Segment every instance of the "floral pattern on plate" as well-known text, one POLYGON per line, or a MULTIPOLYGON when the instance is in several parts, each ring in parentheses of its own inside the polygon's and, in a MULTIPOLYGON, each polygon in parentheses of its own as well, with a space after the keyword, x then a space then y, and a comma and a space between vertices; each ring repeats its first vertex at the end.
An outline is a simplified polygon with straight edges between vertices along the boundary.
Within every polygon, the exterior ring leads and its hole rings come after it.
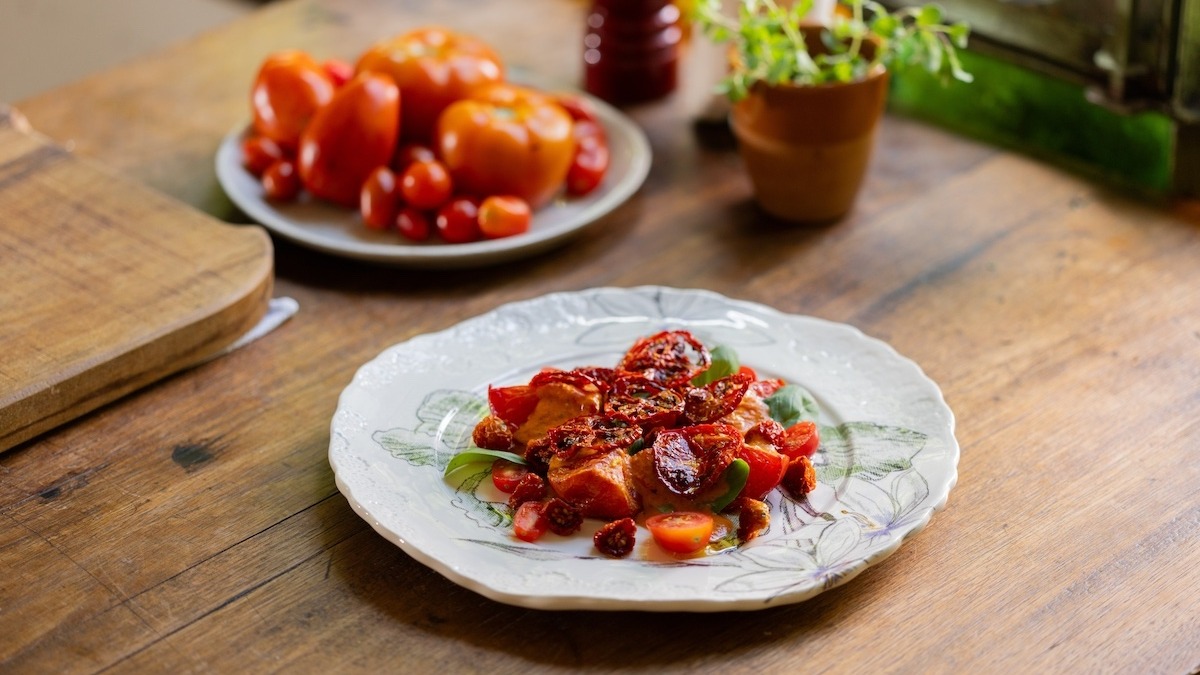
POLYGON ((554 294, 504 306, 441 332, 419 336, 389 349, 361 368, 343 394, 332 422, 330 456, 339 488, 355 510, 381 534, 453 581, 502 602, 537 608, 713 611, 758 609, 803 600, 847 581, 891 553, 943 506, 956 479, 959 449, 954 437, 954 418, 936 385, 912 362, 854 328, 810 317, 796 316, 704 291, 643 287, 554 294), (727 344, 764 377, 781 377, 808 390, 816 403, 822 443, 814 458, 819 489, 798 502, 775 491, 768 500, 773 515, 770 531, 749 544, 700 558, 676 559, 657 552, 643 527, 633 556, 618 560, 604 557, 590 545, 597 521, 571 537, 548 535, 531 545, 514 538, 505 496, 493 488, 485 465, 443 478, 445 464, 470 442, 471 429, 487 412, 487 385, 523 382, 544 366, 612 365, 636 338, 669 328, 687 328, 708 345, 727 344))

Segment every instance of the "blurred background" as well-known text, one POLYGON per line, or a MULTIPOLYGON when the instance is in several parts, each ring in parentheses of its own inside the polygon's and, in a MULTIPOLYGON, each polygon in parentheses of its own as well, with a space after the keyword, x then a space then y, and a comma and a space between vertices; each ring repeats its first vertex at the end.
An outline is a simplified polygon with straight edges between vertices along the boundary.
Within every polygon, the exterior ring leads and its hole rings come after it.
POLYGON ((260 3, 249 0, 0 0, 0 101, 12 103, 125 61, 234 19, 256 8, 260 3))

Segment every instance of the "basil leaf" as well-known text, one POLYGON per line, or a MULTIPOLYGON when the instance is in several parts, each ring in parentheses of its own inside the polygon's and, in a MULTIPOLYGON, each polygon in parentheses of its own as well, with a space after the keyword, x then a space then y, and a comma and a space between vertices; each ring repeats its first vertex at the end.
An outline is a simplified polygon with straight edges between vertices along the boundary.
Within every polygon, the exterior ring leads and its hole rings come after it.
POLYGON ((645 438, 637 438, 627 449, 627 453, 630 455, 635 455, 645 447, 645 438))
POLYGON ((797 385, 791 384, 782 387, 764 400, 770 415, 773 419, 786 429, 800 421, 807 420, 816 421, 819 411, 817 403, 806 390, 797 385))
POLYGON ((739 458, 733 460, 724 472, 723 477, 728 487, 727 492, 713 501, 711 505, 713 511, 719 513, 739 496, 745 486, 749 476, 749 464, 744 460, 739 458))
POLYGON ((710 367, 692 379, 691 385, 699 387, 736 373, 740 367, 739 359, 735 350, 728 346, 718 345, 710 351, 711 360, 710 367))
POLYGON ((443 475, 447 476, 463 467, 484 462, 492 462, 497 459, 504 459, 517 464, 526 465, 526 459, 512 452, 485 449, 476 447, 471 447, 454 456, 446 466, 443 475))

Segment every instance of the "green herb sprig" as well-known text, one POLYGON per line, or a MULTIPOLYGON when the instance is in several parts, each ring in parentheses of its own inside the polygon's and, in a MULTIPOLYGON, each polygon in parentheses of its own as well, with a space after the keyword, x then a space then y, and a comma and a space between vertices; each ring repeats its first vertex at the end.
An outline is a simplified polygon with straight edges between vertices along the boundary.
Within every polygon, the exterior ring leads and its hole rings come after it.
POLYGON ((775 0, 740 0, 736 19, 723 13, 722 0, 697 0, 692 16, 709 38, 718 43, 731 43, 737 50, 732 73, 719 86, 719 90, 735 102, 744 98, 755 83, 761 82, 768 85, 811 85, 854 82, 864 79, 880 65, 889 68, 919 66, 947 81, 971 82, 973 78, 961 65, 956 49, 966 48, 970 30, 966 22, 946 23, 941 8, 935 4, 905 8, 892 12, 874 0, 839 0, 839 4, 849 9, 850 16, 836 14, 831 25, 823 29, 822 40, 827 53, 810 54, 799 26, 813 5, 813 0, 798 0, 789 7, 780 6, 775 0), (874 49, 864 49, 866 42, 874 43, 874 49))

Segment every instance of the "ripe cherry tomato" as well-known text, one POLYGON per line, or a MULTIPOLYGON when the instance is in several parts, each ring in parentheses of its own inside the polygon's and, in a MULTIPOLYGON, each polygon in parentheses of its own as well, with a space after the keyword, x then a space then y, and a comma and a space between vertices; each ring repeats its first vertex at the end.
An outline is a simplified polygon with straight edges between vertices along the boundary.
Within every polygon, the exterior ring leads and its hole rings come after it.
POLYGON ((244 140, 242 146, 243 164, 248 171, 259 178, 273 163, 285 158, 285 154, 279 144, 273 140, 262 136, 251 136, 244 140))
POLYGON ((431 231, 428 219, 421 211, 408 207, 400 208, 395 221, 395 226, 398 232, 407 239, 418 242, 424 241, 429 238, 431 231))
POLYGON ((523 541, 534 542, 544 534, 548 528, 549 522, 545 517, 543 511, 543 501, 526 501, 517 508, 513 518, 514 535, 523 541))
POLYGON ((528 473, 528 469, 523 465, 503 459, 498 459, 493 463, 491 475, 493 483, 498 490, 507 494, 513 493, 521 480, 528 473))
POLYGON ((480 207, 478 217, 480 230, 485 238, 493 239, 517 235, 528 231, 531 223, 532 213, 528 203, 518 197, 506 196, 492 196, 485 198, 480 207))
POLYGON ((434 209, 446 203, 453 193, 453 187, 450 174, 442 163, 436 160, 412 162, 403 172, 400 179, 400 191, 407 204, 419 209, 434 209))
POLYGON ((488 400, 491 413, 497 417, 514 426, 519 426, 527 420, 536 407, 539 400, 535 387, 528 385, 517 385, 506 387, 497 387, 489 386, 488 393, 488 400))
POLYGON ((744 365, 740 365, 737 372, 750 380, 752 384, 758 380, 758 376, 755 370, 748 366, 744 365))
POLYGON ((285 147, 296 148, 303 131, 318 110, 332 100, 336 88, 326 71, 307 54, 300 51, 286 51, 271 55, 261 65, 251 91, 254 130, 257 134, 271 139, 285 147))
POLYGON ((477 87, 504 80, 504 70, 499 58, 487 44, 475 38, 436 27, 427 27, 381 41, 370 48, 360 58, 356 67, 357 72, 379 72, 390 76, 404 94, 402 105, 403 124, 402 128, 404 139, 428 142, 432 138, 440 114, 445 108, 477 87))
POLYGON ((395 84, 384 75, 366 74, 357 77, 337 92, 329 103, 319 110, 302 134, 298 165, 303 186, 314 196, 350 207, 358 207, 361 187, 372 171, 392 160, 397 138, 400 93, 395 84))
POLYGON ((692 554, 706 547, 712 534, 714 523, 713 518, 708 514, 697 512, 680 511, 655 515, 646 520, 646 525, 659 547, 668 552, 682 554, 692 554))
POLYGON ((448 243, 465 243, 478 240, 481 236, 478 225, 478 206, 476 201, 470 198, 456 198, 444 205, 438 212, 436 218, 436 228, 441 237, 448 243))
POLYGON ((394 225, 399 203, 399 189, 395 174, 386 166, 380 166, 373 171, 363 183, 360 193, 360 210, 363 221, 370 229, 385 230, 394 225))
POLYGON ((818 427, 813 421, 801 421, 786 429, 784 433, 784 441, 781 451, 793 460, 802 457, 811 457, 818 448, 820 443, 818 427))
POLYGON ((295 200, 301 189, 301 184, 295 164, 292 160, 283 159, 274 163, 262 174, 261 181, 267 198, 274 201, 285 202, 295 200))
POLYGON ((432 161, 437 159, 433 150, 425 145, 414 143, 407 143, 399 146, 393 161, 392 166, 396 172, 401 173, 415 162, 422 161, 432 161))
POLYGON ((454 179, 456 188, 464 192, 483 196, 500 194, 516 196, 526 200, 534 210, 549 201, 561 188, 571 164, 575 149, 571 118, 561 106, 545 95, 530 89, 508 84, 493 84, 474 91, 468 99, 461 100, 447 107, 438 122, 437 149, 454 179))
POLYGON ((747 442, 738 449, 738 457, 746 461, 749 467, 749 475, 740 496, 761 500, 782 481, 788 466, 788 458, 766 443, 758 442, 747 442))
POLYGON ((568 193, 575 196, 582 196, 590 193, 601 184, 610 164, 610 155, 606 139, 601 128, 597 124, 586 122, 577 122, 576 127, 577 148, 566 179, 568 193))
POLYGON ((323 69, 329 77, 334 86, 338 88, 342 87, 352 79, 354 75, 354 66, 348 62, 338 59, 328 59, 321 64, 323 69))

